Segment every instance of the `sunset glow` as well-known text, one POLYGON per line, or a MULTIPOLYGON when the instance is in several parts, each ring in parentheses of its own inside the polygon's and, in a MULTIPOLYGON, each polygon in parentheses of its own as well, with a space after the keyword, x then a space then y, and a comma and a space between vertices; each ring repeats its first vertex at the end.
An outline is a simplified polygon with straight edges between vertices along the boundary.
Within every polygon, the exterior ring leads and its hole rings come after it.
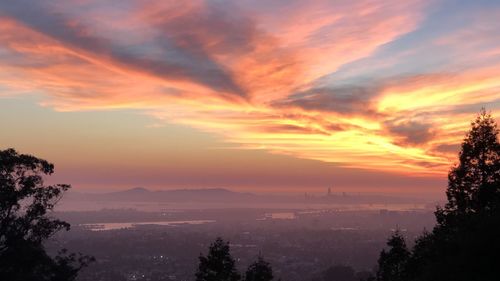
MULTIPOLYGON (((290 1, 284 6, 271 1, 3 1, 0 7, 0 110, 32 103, 42 108, 38 116, 56 115, 63 119, 66 113, 79 113, 76 119, 85 120, 96 114, 119 115, 126 111, 128 117, 111 122, 98 121, 93 129, 75 127, 77 123, 63 125, 47 124, 41 130, 47 134, 61 127, 72 139, 70 154, 59 152, 56 137, 41 137, 46 141, 23 148, 61 163, 65 178, 89 188, 96 186, 93 179, 82 180, 74 176, 77 170, 87 166, 88 177, 102 180, 108 168, 109 184, 119 186, 136 184, 132 182, 113 182, 114 173, 134 171, 149 179, 165 173, 180 178, 183 174, 182 164, 192 171, 190 175, 204 180, 188 182, 162 180, 150 184, 154 186, 237 185, 238 175, 247 169, 242 177, 267 178, 265 163, 287 162, 281 158, 320 161, 301 170, 300 166, 290 168, 290 173, 316 177, 314 165, 325 165, 338 172, 332 172, 331 183, 341 182, 342 170, 356 170, 370 182, 370 174, 380 173, 386 178, 444 179, 458 152, 458 146, 475 114, 483 107, 500 117, 500 4, 494 1, 290 1), (161 134, 150 130, 168 130, 165 126, 173 126, 194 135, 182 139, 178 148, 172 148, 161 134), (141 138, 141 131, 130 129, 130 133, 109 138, 109 147, 102 136, 126 126, 134 126, 136 117, 149 136, 141 138), (213 181, 204 178, 225 177, 216 170, 234 166, 229 180, 213 181), (107 158, 91 164, 88 151, 105 154, 107 158), (218 159, 234 159, 225 164, 204 160, 204 152, 218 159), (183 150, 182 159, 166 165, 176 152, 183 150), (207 148, 202 154, 189 149, 193 146, 207 148), (140 150, 135 146, 145 138, 151 138, 140 150), (93 138, 101 141, 91 144, 87 140, 93 138), (65 165, 70 156, 73 164, 65 165)), ((9 137, 0 138, 2 147, 22 146, 25 133, 10 130, 9 137)), ((307 184, 297 183, 283 175, 280 185, 306 188, 307 184)), ((281 176, 272 180, 252 183, 263 188, 271 187, 281 176)), ((31 113, 23 114, 14 109, 13 118, 40 118, 31 113)), ((1 120, 0 127, 5 133, 10 128, 1 120)), ((328 180, 310 184, 320 186, 328 180)), ((319 172, 326 178, 331 176, 326 172, 319 172)))

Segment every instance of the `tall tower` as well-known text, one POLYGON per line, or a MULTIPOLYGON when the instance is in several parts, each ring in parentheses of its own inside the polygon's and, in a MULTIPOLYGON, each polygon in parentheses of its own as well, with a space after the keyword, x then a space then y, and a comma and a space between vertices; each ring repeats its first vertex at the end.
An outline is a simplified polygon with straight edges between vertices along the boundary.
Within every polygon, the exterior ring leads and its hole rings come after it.
POLYGON ((327 192, 327 196, 330 197, 332 195, 331 190, 331 188, 329 187, 327 192))

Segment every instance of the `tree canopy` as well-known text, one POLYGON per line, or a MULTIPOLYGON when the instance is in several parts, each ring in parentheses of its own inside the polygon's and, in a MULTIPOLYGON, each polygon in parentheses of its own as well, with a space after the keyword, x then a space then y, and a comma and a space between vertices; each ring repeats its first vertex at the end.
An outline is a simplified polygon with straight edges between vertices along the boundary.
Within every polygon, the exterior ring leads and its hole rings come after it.
POLYGON ((352 267, 344 265, 333 265, 328 268, 323 272, 322 276, 322 280, 325 281, 333 280, 338 281, 359 281, 359 279, 356 275, 356 273, 352 267))
POLYGON ((92 258, 85 256, 67 253, 65 249, 61 250, 58 255, 52 257, 46 253, 43 242, 61 230, 69 230, 70 225, 66 222, 50 217, 50 213, 64 193, 70 186, 65 184, 45 185, 43 176, 50 175, 54 172, 54 165, 42 159, 29 155, 19 154, 13 149, 0 150, 0 279, 13 281, 20 280, 24 281, 37 280, 74 280, 79 270, 90 262, 92 258))
MULTIPOLYGON (((387 253, 383 251, 380 257, 377 275, 377 280, 382 281, 400 280, 419 281, 448 281, 479 281, 498 280, 500 273, 498 265, 498 258, 500 251, 500 146, 498 139, 498 129, 496 123, 490 114, 483 109, 472 124, 471 128, 464 139, 459 154, 459 162, 451 168, 448 177, 448 186, 446 193, 448 201, 444 207, 439 207, 435 213, 437 224, 431 232, 426 232, 417 239, 405 262, 396 259, 392 260, 387 259, 387 253), (395 279, 390 275, 385 274, 387 268, 400 268, 399 279, 395 279)), ((393 250, 395 239, 389 239, 389 245, 393 250)), ((402 243, 404 239, 395 237, 402 243)))
POLYGON ((498 140, 498 129, 495 120, 483 109, 474 122, 471 123, 471 129, 467 134, 461 146, 461 150, 459 154, 459 163, 452 168, 448 176, 448 187, 446 193, 448 201, 444 208, 439 208, 436 214, 439 225, 453 224, 469 215, 495 211, 500 207, 500 144, 498 140))
POLYGON ((196 277, 196 281, 235 281, 240 280, 241 276, 236 269, 235 265, 235 261, 230 254, 230 249, 229 242, 226 242, 219 237, 210 246, 207 256, 200 255, 199 260, 199 266, 195 275, 196 277))
POLYGON ((264 260, 262 256, 259 255, 258 259, 248 267, 248 268, 245 275, 245 281, 271 281, 273 278, 273 273, 271 265, 266 261, 264 260))
POLYGON ((408 260, 410 253, 406 245, 405 239, 400 231, 396 229, 396 231, 389 239, 387 243, 389 250, 387 251, 383 250, 380 255, 378 262, 379 266, 376 278, 377 280, 394 281, 400 281, 404 280, 404 269, 408 260))

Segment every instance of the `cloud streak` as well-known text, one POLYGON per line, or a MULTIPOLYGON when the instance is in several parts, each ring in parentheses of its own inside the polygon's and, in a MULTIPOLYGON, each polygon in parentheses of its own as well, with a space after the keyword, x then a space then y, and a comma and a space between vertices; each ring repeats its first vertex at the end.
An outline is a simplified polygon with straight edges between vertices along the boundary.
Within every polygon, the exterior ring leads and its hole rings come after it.
POLYGON ((500 93, 498 47, 498 38, 500 7, 483 11, 478 7, 470 17, 471 25, 462 25, 453 17, 441 17, 447 29, 433 30, 433 23, 441 10, 446 10, 446 3, 422 1, 290 1, 286 6, 277 2, 173 1, 117 1, 106 3, 98 1, 21 1, 0 4, 0 81, 5 89, 0 95, 11 96, 38 93, 42 104, 63 111, 108 110, 120 108, 140 110, 161 121, 179 123, 221 136, 226 141, 247 149, 264 149, 270 152, 333 163, 342 166, 427 176, 445 174, 454 155, 453 145, 461 140, 472 113, 485 103, 494 111, 499 110, 500 93))

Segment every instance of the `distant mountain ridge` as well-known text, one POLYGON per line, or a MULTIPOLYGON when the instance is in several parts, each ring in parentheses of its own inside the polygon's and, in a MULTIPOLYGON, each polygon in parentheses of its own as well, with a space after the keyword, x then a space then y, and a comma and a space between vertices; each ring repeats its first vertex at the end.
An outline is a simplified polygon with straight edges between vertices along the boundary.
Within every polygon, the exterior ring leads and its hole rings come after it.
POLYGON ((429 201, 416 198, 388 196, 384 195, 371 195, 365 194, 361 195, 351 194, 337 194, 318 196, 307 196, 265 195, 233 191, 222 188, 175 189, 167 190, 152 190, 142 187, 137 187, 125 190, 98 194, 94 193, 85 193, 71 192, 65 196, 65 201, 120 202, 142 202, 165 203, 188 203, 192 202, 207 203, 294 203, 317 204, 366 204, 407 203, 429 203, 429 201))
POLYGON ((223 188, 190 189, 180 189, 153 191, 142 187, 136 187, 128 190, 100 194, 84 193, 70 193, 67 199, 72 200, 110 201, 137 202, 219 202, 224 202, 229 200, 246 201, 250 201, 253 199, 257 199, 262 196, 249 193, 234 192, 223 188))

